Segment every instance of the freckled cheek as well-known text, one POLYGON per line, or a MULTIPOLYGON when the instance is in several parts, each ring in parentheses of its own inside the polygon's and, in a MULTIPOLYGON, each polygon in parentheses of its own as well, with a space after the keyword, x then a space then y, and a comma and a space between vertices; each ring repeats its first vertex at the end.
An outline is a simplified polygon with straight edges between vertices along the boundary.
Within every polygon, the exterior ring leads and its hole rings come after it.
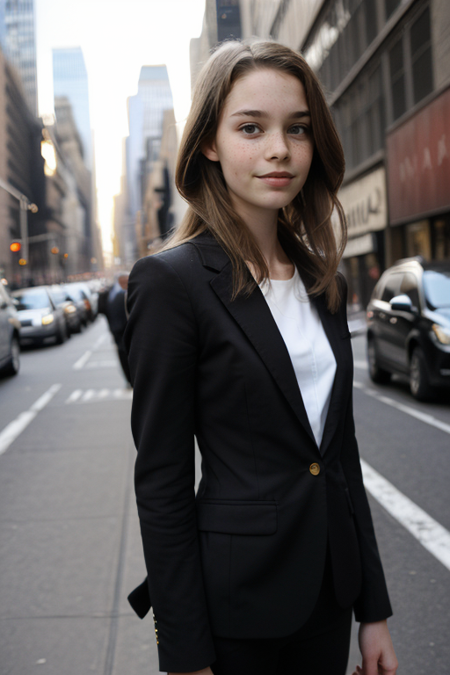
POLYGON ((313 156, 313 148, 299 148, 295 154, 294 160, 297 165, 301 168, 305 169, 305 170, 309 169, 313 156))

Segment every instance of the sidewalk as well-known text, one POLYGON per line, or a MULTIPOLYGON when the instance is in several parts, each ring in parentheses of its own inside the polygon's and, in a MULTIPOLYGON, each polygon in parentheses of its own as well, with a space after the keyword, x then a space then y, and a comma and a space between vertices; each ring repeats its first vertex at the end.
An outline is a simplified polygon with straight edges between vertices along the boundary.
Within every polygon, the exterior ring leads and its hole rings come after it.
MULTIPOLYGON (((158 662, 152 620, 138 620, 126 599, 127 594, 146 577, 133 487, 133 467, 136 454, 130 431, 130 400, 112 400, 68 406, 67 399, 75 387, 86 386, 123 387, 123 379, 117 369, 60 372, 55 364, 55 377, 65 383, 58 394, 17 439, 1 460, 0 487, 0 675, 156 675, 158 662)), ((105 349, 108 358, 116 358, 112 344, 105 349)))

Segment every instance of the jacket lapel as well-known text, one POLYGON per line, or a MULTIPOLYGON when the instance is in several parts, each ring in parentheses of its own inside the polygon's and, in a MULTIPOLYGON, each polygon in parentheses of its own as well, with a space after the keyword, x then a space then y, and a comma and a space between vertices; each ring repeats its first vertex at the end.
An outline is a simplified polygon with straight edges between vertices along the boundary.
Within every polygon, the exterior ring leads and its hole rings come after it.
POLYGON ((341 351, 343 339, 340 333, 339 323, 333 315, 328 311, 324 296, 311 299, 318 312, 330 345, 334 354, 336 362, 336 372, 332 390, 331 397, 320 448, 320 452, 323 457, 333 437, 338 425, 342 408, 342 398, 344 393, 345 375, 345 370, 342 365, 342 356, 341 351))
POLYGON ((313 442, 317 446, 307 415, 287 348, 283 340, 262 293, 258 287, 249 297, 239 297, 231 302, 232 282, 232 267, 230 261, 215 278, 209 283, 227 309, 241 328, 256 350, 301 423, 313 442))
MULTIPOLYGON (((258 288, 248 297, 239 297, 231 302, 232 286, 232 266, 229 257, 209 232, 204 232, 191 241, 199 252, 204 266, 219 273, 209 282, 212 288, 255 348, 316 448, 317 444, 311 428, 292 364, 288 351, 262 292, 258 288)), ((324 455, 335 433, 340 417, 340 404, 344 392, 345 374, 342 365, 342 337, 339 331, 339 323, 327 309, 324 296, 310 298, 318 312, 336 360, 337 367, 323 436, 319 454, 324 455)))

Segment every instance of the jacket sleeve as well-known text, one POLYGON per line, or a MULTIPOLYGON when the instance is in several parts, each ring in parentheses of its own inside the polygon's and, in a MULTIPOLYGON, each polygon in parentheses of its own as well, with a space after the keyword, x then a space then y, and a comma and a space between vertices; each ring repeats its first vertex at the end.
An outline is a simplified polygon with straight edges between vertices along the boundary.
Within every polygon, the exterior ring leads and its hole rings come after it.
MULTIPOLYGON (((388 618, 392 613, 386 582, 376 540, 370 508, 363 482, 358 446, 356 438, 353 411, 353 401, 351 396, 346 413, 344 435, 346 445, 341 456, 341 461, 354 510, 355 523, 360 551, 362 574, 362 586, 360 595, 354 605, 355 619, 360 622, 374 622, 388 618)), ((344 288, 344 305, 342 310, 346 321, 346 308, 347 286, 342 276, 344 288)))
POLYGON ((214 662, 215 656, 209 623, 201 567, 194 498, 194 418, 197 341, 196 323, 186 288, 175 270, 160 254, 136 262, 129 279, 128 301, 129 319, 125 335, 134 392, 131 421, 133 437, 138 451, 135 472, 135 488, 148 580, 149 599, 154 611, 161 671, 181 672, 201 670, 214 662))

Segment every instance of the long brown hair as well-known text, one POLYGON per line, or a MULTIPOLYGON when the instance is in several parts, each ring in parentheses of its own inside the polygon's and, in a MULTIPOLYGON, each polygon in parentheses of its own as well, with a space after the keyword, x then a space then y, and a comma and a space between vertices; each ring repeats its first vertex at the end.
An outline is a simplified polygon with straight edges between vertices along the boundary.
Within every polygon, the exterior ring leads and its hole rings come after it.
POLYGON ((343 150, 328 107, 316 76, 301 55, 286 47, 273 42, 258 42, 247 44, 232 40, 224 43, 213 53, 200 72, 193 95, 193 103, 187 120, 179 152, 176 173, 176 187, 189 206, 181 224, 164 248, 172 248, 208 229, 227 252, 233 264, 233 298, 242 293, 250 293, 257 287, 245 261, 252 263, 260 283, 269 276, 267 264, 251 232, 233 208, 219 163, 210 161, 203 154, 201 148, 214 138, 225 101, 235 82, 252 70, 263 68, 276 69, 298 78, 304 87, 311 117, 311 130, 314 143, 314 153, 308 177, 301 191, 287 207, 280 209, 278 221, 278 236, 286 253, 298 267, 310 294, 317 295, 325 292, 329 309, 335 313, 340 303, 340 294, 335 274, 346 242, 346 226, 343 210, 336 195, 342 181, 345 167, 343 150), (337 214, 337 228, 333 227, 331 219, 333 208, 337 214))

